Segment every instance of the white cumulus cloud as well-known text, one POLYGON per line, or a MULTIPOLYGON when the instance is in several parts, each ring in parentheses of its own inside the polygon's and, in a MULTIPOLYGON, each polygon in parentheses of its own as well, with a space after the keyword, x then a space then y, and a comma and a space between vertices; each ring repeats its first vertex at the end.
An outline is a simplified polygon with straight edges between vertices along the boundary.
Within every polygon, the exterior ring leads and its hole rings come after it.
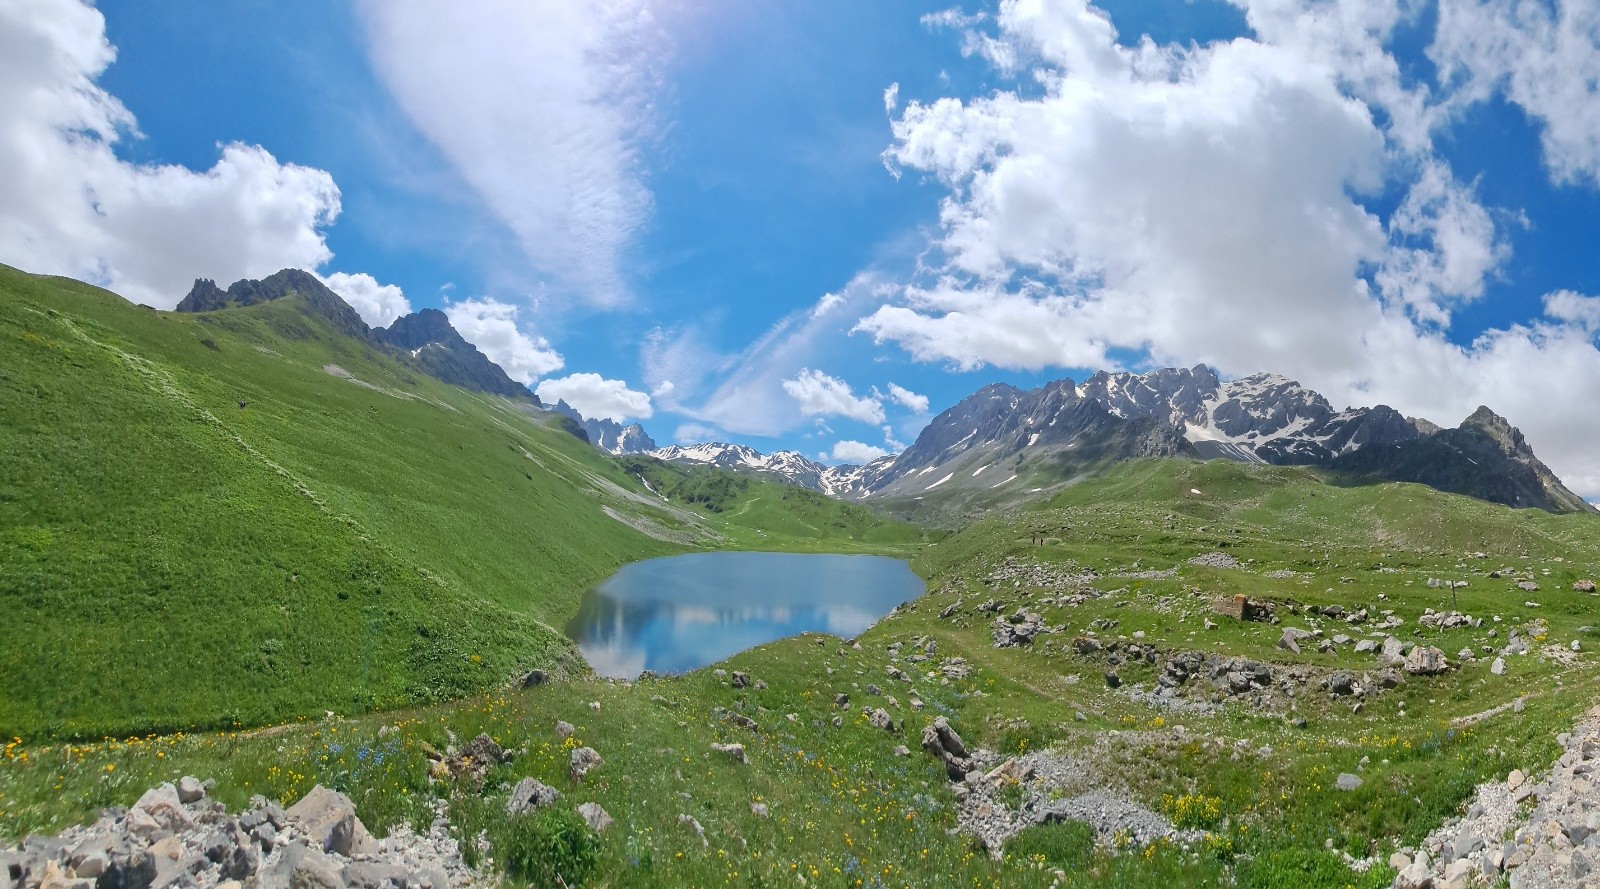
POLYGON ((105 286, 136 302, 163 308, 174 307, 198 276, 223 281, 261 277, 285 267, 316 268, 331 258, 322 231, 340 212, 340 192, 326 171, 281 162, 261 147, 228 143, 211 169, 197 172, 180 166, 131 164, 116 156, 117 143, 137 131, 133 114, 95 82, 115 58, 100 12, 80 0, 11 0, 0 4, 0 173, 0 260, 32 271, 65 275, 105 286))
POLYGON ((1544 302, 1546 316, 1561 322, 1566 322, 1591 333, 1600 331, 1600 297, 1584 295, 1568 290, 1564 290, 1545 295, 1544 302))
POLYGON ((1540 455, 1583 494, 1600 494, 1600 380, 1593 303, 1576 294, 1551 294, 1544 315, 1505 328, 1450 334, 1459 307, 1481 298, 1511 257, 1507 229, 1524 223, 1521 207, 1485 207, 1473 182, 1463 182, 1432 143, 1471 104, 1501 95, 1523 107, 1542 130, 1546 163, 1554 182, 1600 181, 1600 93, 1585 72, 1600 72, 1600 14, 1592 4, 1511 0, 1443 4, 1432 54, 1441 67, 1438 83, 1405 77, 1388 44, 1406 14, 1403 3, 1241 0, 1254 36, 1204 45, 1119 44, 1110 16, 1081 0, 1007 0, 995 19, 965 33, 963 47, 1029 87, 903 105, 885 162, 945 187, 933 249, 919 273, 855 328, 922 361, 968 370, 986 365, 1026 369, 1210 363, 1228 375, 1267 370, 1294 376, 1343 404, 1386 404, 1451 425, 1483 402, 1521 426, 1540 455))
POLYGON ((855 396, 848 384, 823 372, 804 367, 796 377, 782 381, 782 388, 798 403, 801 413, 806 416, 841 416, 863 422, 878 424, 884 422, 885 416, 881 402, 873 398, 855 396))
POLYGON ((1440 3, 1438 28, 1428 53, 1440 70, 1441 79, 1458 87, 1451 104, 1462 105, 1503 95, 1542 125, 1541 138, 1545 164, 1556 182, 1600 184, 1600 7, 1589 0, 1556 0, 1542 3, 1531 0, 1477 0, 1440 3))
POLYGON ((844 463, 853 464, 864 464, 887 455, 890 451, 865 443, 852 440, 842 440, 835 443, 831 451, 830 459, 844 463))
POLYGON ((541 400, 551 404, 563 400, 588 419, 609 419, 621 422, 652 417, 653 411, 650 396, 646 393, 629 389, 625 381, 606 379, 595 373, 575 373, 563 378, 551 379, 540 382, 536 391, 541 400))
POLYGON ((474 0, 443 4, 422 0, 365 0, 358 4, 373 65, 404 113, 444 154, 487 207, 511 231, 531 263, 555 283, 598 305, 611 305, 627 299, 624 253, 651 213, 652 199, 641 172, 639 149, 650 136, 667 42, 655 11, 665 0, 572 0, 526 3, 474 0))
POLYGON ((887 387, 887 398, 917 414, 924 414, 928 412, 930 403, 928 397, 909 390, 897 384, 890 382, 887 387))
POLYGON ((539 378, 562 368, 565 361, 544 338, 527 334, 518 325, 519 310, 517 306, 486 297, 451 303, 443 309, 452 326, 466 339, 502 368, 510 378, 530 386, 539 378))
POLYGON ((351 274, 336 272, 321 277, 324 283, 355 309, 370 327, 387 327, 400 317, 411 313, 412 309, 401 288, 395 285, 382 284, 370 275, 363 273, 351 274))

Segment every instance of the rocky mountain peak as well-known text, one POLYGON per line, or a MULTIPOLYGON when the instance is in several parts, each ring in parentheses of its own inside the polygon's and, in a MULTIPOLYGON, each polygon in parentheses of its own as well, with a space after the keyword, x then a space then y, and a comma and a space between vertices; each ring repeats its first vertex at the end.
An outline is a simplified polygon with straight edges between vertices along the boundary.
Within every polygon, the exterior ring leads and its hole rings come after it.
POLYGON ((405 351, 430 375, 440 380, 472 390, 542 404, 526 386, 511 379, 502 368, 460 335, 442 311, 434 308, 424 308, 414 313, 398 318, 389 327, 372 330, 372 336, 381 342, 405 351))
POLYGON ((1522 433, 1504 418, 1486 406, 1481 405, 1464 420, 1459 428, 1463 429, 1474 428, 1491 437, 1510 453, 1519 453, 1530 452, 1522 433))
POLYGON ((209 311, 229 307, 228 294, 211 279, 196 279, 190 291, 177 305, 176 312, 192 312, 209 311))
POLYGON ((600 450, 616 455, 642 454, 655 451, 658 447, 639 423, 623 424, 608 418, 587 418, 563 400, 558 400, 551 410, 572 420, 583 430, 588 441, 600 450))
POLYGON ((1315 465, 1398 481, 1410 481, 1513 506, 1565 510, 1588 509, 1533 454, 1520 432, 1488 408, 1480 408, 1457 430, 1443 430, 1425 420, 1408 418, 1386 405, 1338 410, 1323 396, 1287 376, 1264 372, 1228 380, 1204 364, 1188 368, 1163 368, 1140 374, 1101 371, 1076 386, 1065 378, 1026 392, 1004 384, 988 385, 934 418, 909 448, 889 465, 863 476, 864 496, 923 496, 968 488, 999 490, 1031 462, 1056 478, 1089 471, 1108 462, 1147 456, 1193 456, 1287 465, 1315 465))
POLYGON ((440 310, 433 308, 424 308, 412 314, 398 318, 389 328, 378 330, 379 335, 392 344, 404 349, 413 350, 432 344, 437 344, 453 347, 468 345, 450 323, 447 316, 440 310))
POLYGON ((202 312, 257 305, 298 295, 304 298, 307 309, 331 322, 340 333, 361 338, 369 337, 370 329, 353 308, 315 276, 300 269, 283 269, 263 279, 243 279, 236 281, 224 292, 211 279, 197 279, 189 292, 175 309, 180 312, 202 312))

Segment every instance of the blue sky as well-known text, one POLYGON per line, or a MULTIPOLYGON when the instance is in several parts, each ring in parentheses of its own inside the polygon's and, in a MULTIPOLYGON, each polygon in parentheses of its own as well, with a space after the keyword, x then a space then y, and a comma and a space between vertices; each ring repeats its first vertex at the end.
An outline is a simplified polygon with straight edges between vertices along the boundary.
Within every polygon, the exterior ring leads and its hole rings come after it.
POLYGON ((0 127, 31 187, 0 189, 0 262, 92 279, 139 301, 170 307, 197 275, 228 281, 296 264, 321 273, 377 324, 406 307, 436 306, 513 375, 590 413, 640 420, 661 444, 716 438, 849 460, 899 448, 937 411, 995 379, 1023 386, 1099 370, 1210 362, 1226 375, 1279 371, 1325 392, 1336 405, 1380 403, 1453 425, 1481 401, 1508 416, 1576 490, 1600 494, 1599 260, 1592 245, 1600 223, 1600 15, 1589 4, 1514 2, 1081 2, 1033 0, 948 6, 894 2, 745 3, 734 0, 579 0, 564 4, 143 0, 0 0, 0 127))

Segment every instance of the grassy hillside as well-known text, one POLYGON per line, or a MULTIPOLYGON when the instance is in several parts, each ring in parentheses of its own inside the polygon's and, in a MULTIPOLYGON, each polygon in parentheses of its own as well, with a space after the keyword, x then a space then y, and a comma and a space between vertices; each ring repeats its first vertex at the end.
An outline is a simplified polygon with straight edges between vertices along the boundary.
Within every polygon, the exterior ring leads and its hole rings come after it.
POLYGON ((1553 739, 1600 696, 1600 597, 1578 581, 1600 579, 1600 517, 1517 511, 1412 485, 1354 483, 1306 469, 1178 460, 1127 462, 1091 479, 1040 478, 1015 501, 936 539, 868 512, 764 481, 642 461, 614 462, 510 403, 437 384, 395 355, 338 336, 288 302, 182 317, 140 310, 92 288, 0 271, 0 597, 0 729, 26 736, 0 749, 0 838, 61 828, 183 773, 217 778, 217 796, 235 807, 257 792, 290 802, 318 782, 347 792, 370 827, 425 826, 441 801, 458 836, 500 857, 516 832, 503 813, 507 786, 528 775, 561 787, 560 811, 599 801, 617 822, 594 846, 591 886, 819 885, 1378 887, 1390 884, 1389 856, 1467 808, 1476 785, 1545 769, 1561 750, 1553 739), (592 679, 547 625, 566 619, 586 586, 630 558, 711 547, 890 551, 910 555, 931 589, 851 643, 825 636, 781 640, 688 675, 628 683, 592 679), (1117 828, 1095 837, 1081 820, 1027 827, 996 849, 980 848, 971 829, 1020 819, 1088 793, 1193 831, 1146 845, 1117 828), (990 767, 1014 757, 1032 764, 955 788, 918 741, 935 716, 945 716, 990 767), (426 752, 485 731, 514 751, 482 784, 430 779, 426 752), (1354 643, 1384 636, 1444 651, 1451 668, 1434 676, 1392 671, 1354 643), (287 720, 282 727, 68 743, 50 739, 225 723, 287 720), (559 675, 541 688, 438 703, 544 663, 559 675), (1238 593, 1275 607, 1277 622, 1231 620, 1211 606, 1238 593), (580 783, 567 777, 568 748, 594 746, 605 762, 580 783), (1422 622, 1425 612, 1458 608, 1480 623, 1445 628, 1422 622), (1180 658, 1223 667, 1163 685, 1180 658), (1272 682, 1239 691, 1231 674, 1271 670, 1272 682), (1040 630, 1026 644, 997 645, 1032 616, 1040 630), (1278 643, 1288 627, 1317 632, 1292 652, 1278 643), (709 745, 742 742, 750 762, 741 765, 709 745), (405 705, 356 718, 292 718, 405 705), (1527 653, 1500 654, 1515 630, 1527 653), (878 707, 895 723, 887 732, 868 717, 878 707), (1333 606, 1370 615, 1351 624, 1333 606))
MULTIPOLYGON (((709 516, 663 502, 612 461, 562 431, 542 411, 432 381, 399 353, 340 334, 296 298, 203 314, 168 314, 137 307, 94 287, 0 268, 0 601, 9 619, 0 623, 0 733, 75 737, 257 723, 330 709, 350 711, 455 697, 494 686, 535 665, 563 673, 583 669, 572 646, 554 630, 575 613, 581 592, 626 562, 760 535, 766 545, 813 547, 854 535, 906 540, 863 513, 846 523, 768 529, 775 521, 709 516)), ((826 515, 831 508, 810 503, 804 516, 826 515)))
POLYGON ((933 592, 882 621, 853 645, 822 636, 784 640, 735 657, 722 667, 747 671, 762 684, 740 689, 713 670, 633 684, 571 679, 527 692, 277 731, 9 750, 0 764, 0 834, 13 836, 92 816, 94 806, 129 802, 154 781, 185 772, 218 777, 218 793, 235 806, 257 791, 291 801, 317 781, 348 790, 369 825, 426 821, 430 799, 445 800, 461 837, 486 831, 493 850, 506 837, 505 786, 528 774, 563 788, 562 808, 597 800, 618 822, 599 842, 593 886, 789 885, 801 873, 810 885, 1112 886, 1371 887, 1389 885, 1388 855, 1462 810, 1478 782, 1502 782, 1513 768, 1536 774, 1560 752, 1553 738, 1600 695, 1594 596, 1571 588, 1600 567, 1600 520, 1515 511, 1413 486, 1332 487, 1311 472, 1236 464, 1151 461, 1063 490, 1048 505, 988 517, 929 546, 917 562, 933 592), (1393 610, 1399 638, 1444 649, 1457 668, 1438 676, 1405 675, 1399 685, 1353 702, 1309 681, 1279 710, 1240 696, 1165 705, 1155 693, 1160 667, 1129 655, 1118 664, 1079 652, 1078 639, 1252 660, 1321 677, 1345 669, 1368 685, 1376 660, 1347 646, 1291 653, 1275 644, 1286 625, 1369 637, 1370 632, 1305 610, 1308 605, 1393 610), (962 830, 964 809, 939 765, 917 748, 922 727, 941 714, 993 763, 1031 754, 1060 771, 971 785, 996 811, 1017 814, 1094 788, 1194 829, 1189 841, 1145 845, 1111 834, 1094 843, 1080 823, 1028 828, 993 857, 962 830), (428 781, 423 749, 487 731, 519 752, 481 787, 428 781), (1211 599, 1243 592, 1278 604, 1281 624, 1229 621, 1210 612, 1211 599), (1019 608, 1038 612, 1053 629, 1027 646, 996 647, 993 622, 1019 608), (1466 581, 1458 605, 1485 625, 1441 630, 1421 625, 1423 609, 1449 607, 1450 591, 1426 584, 1430 577, 1466 581), (1483 646, 1503 646, 1512 628, 1528 632, 1534 649, 1493 675, 1483 646), (594 745, 606 763, 580 784, 565 777, 566 746, 594 745), (749 765, 737 765, 709 744, 734 740, 747 746, 749 765), (901 727, 889 733, 870 724, 865 711, 882 707, 901 727), (1232 556, 1237 568, 1190 561, 1215 552, 1232 556), (558 718, 578 728, 566 744, 553 731, 558 718), (1365 873, 1347 867, 1343 854, 1375 861, 1365 873), (1358 775, 1358 789, 1338 790, 1337 775, 1358 775), (730 721, 729 712, 755 720, 753 732, 730 721), (387 750, 382 769, 362 757, 387 750), (705 843, 678 816, 703 825, 705 843), (1537 577, 1536 592, 1513 585, 1537 577))
POLYGON ((914 549, 928 539, 928 533, 912 525, 890 521, 866 507, 833 499, 814 491, 762 478, 755 474, 698 466, 679 466, 650 457, 637 456, 620 459, 622 469, 663 498, 720 523, 728 533, 729 548, 766 549, 772 540, 785 541, 785 549, 806 548, 808 543, 839 552, 858 546, 876 552, 892 549, 914 549))

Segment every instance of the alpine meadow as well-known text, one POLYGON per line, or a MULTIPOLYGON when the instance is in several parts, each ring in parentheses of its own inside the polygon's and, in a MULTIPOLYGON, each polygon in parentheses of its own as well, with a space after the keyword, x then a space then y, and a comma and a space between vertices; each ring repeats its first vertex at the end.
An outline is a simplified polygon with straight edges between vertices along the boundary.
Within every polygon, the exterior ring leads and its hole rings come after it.
POLYGON ((1589 244, 1600 221, 1600 15, 1578 0, 982 1, 946 8, 826 0, 784 7, 706 0, 200 3, 193 0, 0 0, 0 814, 0 889, 621 889, 625 887, 1438 889, 1600 887, 1600 264, 1589 244))

